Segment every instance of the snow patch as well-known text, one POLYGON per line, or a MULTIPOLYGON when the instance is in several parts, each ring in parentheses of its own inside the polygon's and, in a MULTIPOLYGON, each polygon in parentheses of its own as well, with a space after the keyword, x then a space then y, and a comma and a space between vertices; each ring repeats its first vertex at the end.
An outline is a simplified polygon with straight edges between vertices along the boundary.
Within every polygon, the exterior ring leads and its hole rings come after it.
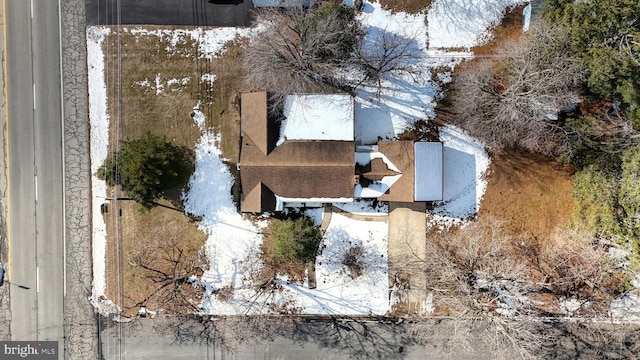
POLYGON ((332 205, 344 211, 354 214, 358 215, 373 216, 384 216, 388 215, 388 203, 370 199, 357 199, 350 203, 333 203, 332 205))
MULTIPOLYGON (((108 156, 109 122, 107 111, 107 95, 104 68, 104 58, 102 48, 103 41, 110 32, 110 28, 94 27, 87 27, 87 56, 88 78, 89 114, 91 120, 90 135, 91 174, 95 174, 108 156)), ((106 286, 106 226, 101 209, 102 204, 108 204, 106 197, 107 186, 105 182, 92 175, 91 185, 92 203, 92 232, 93 280, 92 299, 99 299, 104 293, 106 286)))
POLYGON ((206 73, 201 76, 200 83, 206 83, 212 86, 217 77, 215 74, 206 73))
POLYGON ((161 75, 159 72, 156 76, 155 81, 155 85, 156 95, 160 95, 164 90, 164 85, 161 79, 161 75))
MULTIPOLYGON (((205 245, 206 254, 210 262, 210 267, 203 275, 200 281, 207 284, 207 294, 210 298, 212 292, 228 286, 235 287, 242 287, 245 270, 242 265, 248 259, 258 259, 262 237, 260 229, 251 222, 238 213, 230 195, 233 179, 229 170, 220 157, 221 153, 217 145, 220 136, 207 131, 202 136, 195 149, 196 157, 195 171, 189 181, 189 191, 183 195, 185 211, 191 215, 201 217, 198 227, 208 236, 205 245)), ((210 307, 206 300, 203 306, 206 313, 216 313, 215 309, 210 307)))
POLYGON ((526 2, 522 0, 436 0, 432 2, 427 16, 429 40, 429 48, 470 48, 488 41, 490 37, 490 29, 499 23, 508 7, 514 6, 526 2))
POLYGON ((575 298, 570 298, 568 299, 561 299, 560 301, 560 305, 561 311, 569 316, 573 316, 573 313, 577 311, 581 308, 583 304, 578 300, 575 298))
POLYGON ((205 116, 200 109, 201 101, 197 101, 199 102, 194 106, 192 111, 191 116, 196 125, 200 130, 202 132, 206 131, 205 130, 206 124, 206 120, 205 116))

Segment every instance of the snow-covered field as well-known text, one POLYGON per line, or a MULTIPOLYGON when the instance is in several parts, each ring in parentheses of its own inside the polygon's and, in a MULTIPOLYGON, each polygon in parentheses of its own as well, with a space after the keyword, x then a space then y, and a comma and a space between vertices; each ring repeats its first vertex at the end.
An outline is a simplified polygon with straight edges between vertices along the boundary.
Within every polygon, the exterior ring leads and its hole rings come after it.
MULTIPOLYGON (((218 135, 201 127, 202 137, 196 147, 196 169, 190 180, 190 190, 184 197, 186 211, 202 218, 199 226, 208 236, 205 247, 211 265, 200 281, 206 284, 209 297, 203 302, 203 312, 215 314, 233 314, 268 310, 270 306, 294 308, 304 313, 325 314, 383 314, 389 311, 387 253, 387 222, 363 222, 334 213, 323 240, 323 250, 316 262, 317 287, 311 290, 304 284, 290 284, 284 276, 277 279, 280 289, 276 294, 257 294, 251 276, 262 266, 257 257, 262 239, 261 224, 254 224, 238 213, 230 195, 232 177, 220 157, 218 135), (353 279, 341 263, 341 257, 352 246, 362 246, 364 274, 353 279), (212 293, 221 289, 232 289, 233 296, 220 299, 212 293), (258 307, 249 307, 257 299, 268 304, 258 307)), ((473 55, 466 52, 447 52, 443 47, 467 47, 481 40, 486 33, 486 26, 497 22, 505 5, 517 1, 461 0, 436 0, 428 17, 428 32, 424 15, 390 14, 375 3, 367 3, 361 17, 368 30, 368 43, 373 44, 376 37, 388 34, 411 38, 415 53, 419 55, 412 65, 421 71, 414 74, 392 74, 383 79, 381 92, 373 87, 363 87, 355 98, 355 139, 363 144, 372 144, 381 139, 393 139, 415 121, 432 119, 440 88, 432 79, 432 70, 440 81, 450 79, 450 72, 461 59, 473 55), (452 16, 458 18, 457 22, 450 22, 452 16)), ((472 215, 477 211, 486 185, 482 176, 490 161, 482 145, 457 129, 449 127, 442 130, 445 163, 444 176, 446 185, 444 202, 437 208, 438 218, 451 221, 472 215)), ((91 121, 92 173, 100 166, 107 155, 108 125, 103 59, 100 44, 109 30, 91 26, 87 31, 91 121)), ((159 30, 129 29, 131 33, 140 36, 167 37, 174 46, 187 37, 198 43, 202 58, 210 58, 219 55, 220 46, 238 34, 247 35, 251 30, 219 28, 203 30, 159 30)), ((105 293, 105 228, 99 208, 106 195, 106 185, 93 177, 94 300, 105 293)), ((371 208, 366 202, 339 205, 342 209, 359 213, 386 213, 386 207, 371 208)), ((204 125, 201 112, 193 120, 204 125)), ((321 221, 321 212, 315 211, 315 217, 321 221)), ((205 81, 216 81, 214 74, 205 81)))

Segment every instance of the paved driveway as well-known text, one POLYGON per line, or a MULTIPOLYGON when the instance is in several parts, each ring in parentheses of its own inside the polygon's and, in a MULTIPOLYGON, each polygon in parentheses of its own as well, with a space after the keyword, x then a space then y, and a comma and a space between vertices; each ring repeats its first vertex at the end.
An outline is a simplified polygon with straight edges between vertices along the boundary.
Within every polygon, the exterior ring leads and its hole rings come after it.
POLYGON ((425 285, 421 268, 421 264, 424 258, 426 239, 426 204, 422 202, 409 203, 389 202, 389 229, 388 242, 389 264, 389 284, 398 302, 407 306, 407 310, 420 310, 425 294, 425 285))

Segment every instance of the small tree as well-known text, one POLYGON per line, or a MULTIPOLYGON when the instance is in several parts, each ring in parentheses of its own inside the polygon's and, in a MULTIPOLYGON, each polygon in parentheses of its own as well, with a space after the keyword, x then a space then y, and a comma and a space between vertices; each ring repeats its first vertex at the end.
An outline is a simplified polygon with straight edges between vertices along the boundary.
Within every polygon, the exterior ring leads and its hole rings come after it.
POLYGON ((308 217, 302 217, 295 220, 286 220, 273 222, 271 226, 271 235, 274 241, 274 255, 277 259, 298 260, 306 262, 314 260, 322 235, 318 227, 314 225, 312 219, 308 217))
POLYGON ((349 272, 349 275, 354 279, 362 275, 364 266, 363 259, 365 254, 362 246, 353 246, 345 253, 342 260, 342 264, 346 266, 349 272))
POLYGON ((175 187, 185 182, 187 175, 187 167, 180 149, 161 137, 147 133, 140 138, 123 143, 120 151, 112 152, 95 174, 100 179, 106 181, 109 186, 120 185, 124 193, 148 209, 154 206, 154 201, 163 195, 164 191, 175 187))
POLYGON ((372 82, 376 84, 380 92, 382 85, 382 76, 393 72, 403 73, 415 76, 420 74, 421 70, 416 64, 417 59, 424 56, 418 47, 415 34, 404 35, 400 35, 389 32, 385 29, 370 34, 370 40, 366 42, 362 42, 355 54, 355 59, 356 65, 364 70, 364 76, 360 83, 372 82))

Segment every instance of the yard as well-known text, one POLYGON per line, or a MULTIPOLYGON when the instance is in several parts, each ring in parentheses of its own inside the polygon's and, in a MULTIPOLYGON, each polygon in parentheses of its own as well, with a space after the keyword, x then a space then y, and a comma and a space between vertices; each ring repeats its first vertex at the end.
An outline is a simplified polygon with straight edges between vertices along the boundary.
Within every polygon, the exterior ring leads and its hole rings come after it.
MULTIPOLYGON (((171 193, 167 205, 142 214, 133 203, 111 200, 110 212, 103 217, 99 206, 114 195, 94 177, 94 299, 105 296, 124 308, 137 304, 149 291, 149 282, 130 266, 127 255, 144 244, 150 233, 165 238, 180 237, 180 246, 193 251, 203 247, 210 266, 196 282, 205 287, 205 297, 201 304, 206 314, 242 314, 283 310, 311 314, 384 315, 389 309, 388 295, 387 228, 385 221, 365 222, 334 213, 324 236, 322 253, 316 260, 316 288, 312 289, 281 274, 277 278, 277 292, 266 292, 255 287, 263 263, 260 257, 263 234, 268 218, 248 218, 237 213, 234 183, 235 165, 238 161, 238 112, 235 97, 242 90, 238 82, 242 74, 237 36, 247 36, 252 29, 179 29, 150 27, 122 29, 119 38, 113 28, 89 28, 88 39, 90 62, 92 140, 92 172, 120 141, 135 138, 147 132, 157 133, 192 151, 194 172, 188 185, 171 193), (355 244, 363 248, 365 269, 360 277, 352 278, 338 259, 355 244), (121 51, 121 70, 114 51, 119 44, 121 51)), ((416 37, 415 45, 423 56, 413 65, 425 71, 409 76, 399 74, 383 80, 381 93, 374 87, 363 86, 356 95, 355 131, 357 140, 368 145, 380 139, 393 139, 415 122, 434 118, 436 101, 442 96, 440 85, 450 80, 452 70, 463 58, 472 56, 468 49, 487 38, 486 28, 499 20, 505 5, 514 3, 483 4, 457 19, 455 11, 436 2, 428 16, 428 28, 425 32, 425 16, 389 12, 376 3, 370 4, 360 16, 373 33, 381 30, 416 37)), ((490 215, 510 219, 510 231, 543 238, 554 225, 564 223, 571 186, 567 172, 539 159, 513 155, 494 160, 488 176, 484 176, 490 161, 481 144, 451 126, 440 129, 448 168, 444 172, 450 186, 445 193, 445 201, 434 209, 432 220, 439 224, 460 223, 480 212, 480 220, 490 215), (539 201, 519 201, 536 196, 539 201)), ((369 206, 343 205, 369 216, 380 211, 369 206)))

